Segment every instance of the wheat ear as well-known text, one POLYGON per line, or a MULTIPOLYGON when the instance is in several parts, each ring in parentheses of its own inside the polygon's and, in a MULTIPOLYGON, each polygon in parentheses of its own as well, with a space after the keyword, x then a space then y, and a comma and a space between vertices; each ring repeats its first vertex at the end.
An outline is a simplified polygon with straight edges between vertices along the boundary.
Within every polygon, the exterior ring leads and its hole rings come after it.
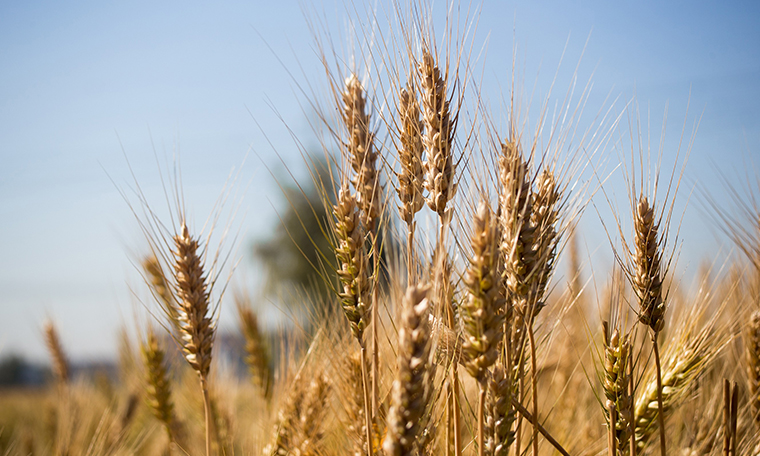
POLYGON ((657 428, 662 426, 660 403, 665 414, 675 406, 679 400, 690 388, 695 380, 705 369, 710 360, 714 358, 718 348, 709 334, 702 334, 685 342, 679 341, 675 342, 672 348, 673 354, 662 373, 661 387, 658 387, 657 378, 650 378, 644 384, 643 392, 635 399, 635 438, 640 453, 649 442, 657 428), (661 393, 662 401, 658 400, 661 393))
POLYGON ((199 242, 191 236, 184 220, 180 229, 180 233, 174 236, 174 276, 178 318, 175 323, 180 333, 179 338, 186 360, 199 376, 204 402, 204 407, 206 434, 206 455, 211 456, 211 436, 210 409, 208 385, 208 375, 210 368, 215 327, 210 310, 207 279, 204 269, 199 242))
POLYGON ((661 271, 661 265, 662 255, 659 243, 658 234, 659 227, 655 219, 654 207, 650 205, 648 199, 642 195, 639 199, 634 215, 634 262, 635 272, 633 278, 633 285, 639 299, 639 321, 657 333, 662 329, 664 322, 665 304, 663 300, 663 279, 661 271))
POLYGON ((49 321, 45 323, 44 329, 45 341, 52 360, 53 371, 58 382, 63 385, 69 382, 69 366, 68 359, 62 345, 56 328, 52 321, 49 321))
POLYGON ((363 371, 362 375, 365 392, 365 430, 367 442, 372 442, 371 432, 372 428, 370 421, 372 417, 368 375, 366 363, 366 347, 363 335, 369 318, 369 278, 367 260, 364 241, 364 227, 361 223, 355 197, 350 192, 345 182, 338 193, 337 203, 334 207, 334 230, 337 242, 336 255, 339 264, 338 275, 342 285, 340 296, 344 312, 349 322, 352 333, 360 345, 363 371))
POLYGON ((378 154, 374 147, 374 134, 370 130, 370 116, 366 108, 366 99, 364 89, 356 76, 352 74, 346 81, 343 96, 343 118, 348 134, 347 154, 350 160, 353 171, 352 182, 356 190, 356 200, 361 212, 362 221, 370 236, 374 281, 372 288, 371 307, 372 342, 371 347, 372 385, 372 403, 373 417, 377 417, 379 391, 378 326, 378 285, 380 264, 377 221, 380 213, 380 185, 377 164, 378 154))
MULTIPOLYGON (((502 243, 503 275, 502 281, 504 285, 507 305, 509 327, 505 327, 504 345, 507 355, 511 358, 508 364, 515 367, 516 373, 513 380, 520 385, 516 394, 518 398, 522 396, 524 381, 524 363, 523 350, 526 328, 530 319, 528 314, 530 285, 529 280, 537 262, 535 248, 535 230, 531 224, 532 201, 528 167, 520 152, 518 142, 514 139, 502 142, 501 151, 498 157, 502 243)), ((520 430, 522 418, 519 417, 516 426, 516 448, 520 448, 520 430)))
POLYGON ((473 219, 471 242, 473 252, 470 262, 470 267, 465 271, 464 279, 469 295, 461 309, 464 338, 462 349, 464 356, 464 364, 469 374, 475 378, 479 386, 478 415, 478 450, 480 456, 484 455, 484 411, 486 395, 485 376, 489 367, 495 363, 498 356, 498 344, 501 340, 503 328, 503 320, 499 312, 503 305, 503 299, 500 295, 499 279, 496 264, 498 256, 498 245, 496 225, 489 208, 485 202, 481 202, 473 219))
POLYGON ((485 436, 484 447, 486 456, 508 456, 510 448, 515 438, 515 432, 511 429, 517 415, 513 406, 514 386, 514 380, 509 376, 508 371, 498 364, 493 370, 491 378, 487 380, 487 386, 485 422, 485 436))
POLYGON ((410 226, 413 224, 415 214, 424 206, 423 190, 424 174, 422 156, 423 158, 423 147, 422 136, 423 126, 420 116, 420 108, 411 83, 400 91, 398 105, 398 114, 400 118, 399 129, 399 141, 398 156, 402 171, 398 175, 399 183, 397 191, 401 204, 399 208, 400 218, 410 226))
POLYGON ((347 153, 353 172, 351 180, 356 190, 356 200, 362 212, 362 221, 368 231, 374 231, 380 208, 380 191, 377 167, 378 154, 374 147, 374 135, 369 129, 370 118, 366 108, 366 99, 364 90, 358 78, 353 74, 345 81, 345 90, 342 95, 343 107, 343 121, 348 132, 347 153))
MULTIPOLYGON (((143 261, 142 265, 147 277, 147 281, 155 296, 160 302, 163 308, 170 312, 174 312, 176 309, 170 287, 167 281, 160 263, 155 255, 148 255, 143 261)), ((176 318, 176 313, 170 313, 170 318, 176 318)))
POLYGON ((605 414, 609 425, 609 431, 612 441, 611 449, 618 448, 613 454, 623 454, 630 440, 632 429, 633 402, 629 392, 630 378, 628 374, 629 351, 630 345, 627 336, 621 339, 619 331, 615 329, 610 336, 607 321, 603 323, 604 350, 604 375, 602 384, 606 400, 605 414))
POLYGON ((415 95, 413 86, 410 81, 400 92, 398 104, 399 124, 399 139, 398 156, 402 171, 398 175, 398 184, 397 191, 401 204, 399 208, 400 217, 407 225, 407 276, 410 284, 415 280, 416 271, 414 250, 415 214, 423 208, 425 201, 423 196, 424 178, 423 163, 422 159, 424 150, 422 139, 423 124, 420 118, 420 107, 415 95))
POLYGON ((164 359, 165 353, 153 331, 149 328, 146 340, 141 346, 141 351, 145 367, 146 381, 147 404, 157 419, 163 423, 171 442, 176 442, 176 422, 174 414, 174 407, 171 398, 171 384, 164 359))
POLYGON ((663 285, 661 269, 661 259, 662 254, 658 232, 659 227, 655 217, 654 208, 645 196, 641 195, 634 214, 634 264, 635 270, 632 282, 639 299, 639 321, 651 328, 653 348, 656 368, 658 404, 659 411, 657 415, 659 422, 661 455, 666 456, 666 439, 664 425, 665 421, 663 403, 661 364, 658 339, 658 335, 664 324, 665 305, 662 291, 663 285))
POLYGON ((260 330, 258 319, 256 315, 249 305, 240 300, 236 302, 238 312, 238 316, 240 323, 240 329, 245 341, 245 349, 246 355, 244 360, 248 368, 255 386, 263 393, 264 397, 268 399, 271 397, 272 383, 272 375, 268 350, 263 336, 260 330))
POLYGON ((397 370, 392 389, 391 405, 387 421, 387 433, 382 447, 389 456, 404 456, 416 454, 417 445, 421 430, 420 423, 428 406, 430 391, 429 379, 430 345, 430 320, 428 316, 430 304, 427 297, 429 286, 409 286, 403 300, 399 336, 397 370))
POLYGON ((283 406, 280 410, 276 422, 273 442, 265 448, 263 454, 267 456, 305 455, 316 455, 323 454, 320 450, 323 437, 323 427, 330 390, 330 383, 324 375, 316 375, 311 381, 307 387, 300 378, 296 379, 293 389, 287 397, 283 406))
POLYGON ((423 54, 418 66, 421 96, 421 105, 425 132, 423 140, 425 150, 427 154, 427 159, 424 163, 426 176, 425 187, 428 192, 427 201, 428 206, 442 218, 447 204, 453 197, 457 188, 454 182, 455 166, 452 153, 456 122, 452 119, 447 91, 447 82, 442 75, 433 55, 426 49, 423 54))

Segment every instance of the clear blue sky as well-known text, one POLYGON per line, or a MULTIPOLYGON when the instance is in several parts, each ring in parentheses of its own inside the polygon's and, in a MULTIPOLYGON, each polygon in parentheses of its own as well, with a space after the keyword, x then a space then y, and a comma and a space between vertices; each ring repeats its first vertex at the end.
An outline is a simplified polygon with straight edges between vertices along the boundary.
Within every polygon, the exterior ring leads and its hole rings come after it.
MULTIPOLYGON (((114 354, 115 330, 124 318, 131 322, 133 304, 128 285, 139 286, 129 255, 145 246, 131 214, 108 175, 121 187, 131 183, 122 148, 149 196, 160 198, 153 149, 162 154, 180 150, 187 198, 199 225, 233 167, 240 167, 249 150, 253 151, 241 169, 243 245, 267 235, 277 223, 273 205, 282 203, 278 189, 262 162, 276 170, 279 161, 260 130, 266 131, 276 150, 297 168, 300 160, 285 127, 272 106, 297 134, 311 138, 304 98, 296 89, 288 73, 315 75, 313 85, 323 83, 299 1, 287 0, 272 2, 43 2, 33 1, 0 4, 0 301, 0 356, 13 351, 44 360, 40 329, 45 316, 52 316, 62 326, 63 338, 76 360, 114 354)), ((600 110, 608 93, 627 101, 635 94, 644 117, 650 111, 653 141, 657 144, 664 108, 669 105, 667 146, 676 141, 690 100, 689 123, 703 115, 687 173, 687 180, 717 186, 716 168, 731 175, 760 154, 760 8, 756 2, 639 2, 485 1, 474 42, 487 44, 485 80, 497 94, 496 80, 508 87, 513 47, 517 40, 519 71, 537 96, 546 93, 567 41, 568 45, 555 93, 562 95, 583 52, 578 78, 584 83, 593 72, 594 89, 586 111, 600 110)), ((682 262, 690 268, 702 257, 715 255, 720 246, 694 206, 684 218, 682 262)), ((308 4, 341 25, 347 6, 341 2, 308 4)), ((592 226, 585 240, 592 251, 606 242, 592 226)))

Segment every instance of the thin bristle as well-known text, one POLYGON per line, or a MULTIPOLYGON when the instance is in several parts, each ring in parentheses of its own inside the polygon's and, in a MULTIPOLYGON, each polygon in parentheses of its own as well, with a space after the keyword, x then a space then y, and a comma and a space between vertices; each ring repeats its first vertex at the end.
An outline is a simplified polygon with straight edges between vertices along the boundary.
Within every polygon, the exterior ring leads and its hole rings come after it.
POLYGON ((430 321, 428 315, 430 304, 427 297, 429 286, 409 286, 404 298, 399 333, 398 360, 398 369, 392 389, 392 402, 387 421, 387 433, 382 447, 389 456, 403 456, 415 454, 422 429, 421 422, 427 408, 430 393, 429 376, 430 336, 430 321))
POLYGON ((342 284, 342 290, 340 294, 343 309, 350 324, 351 330, 360 345, 364 345, 363 335, 368 323, 370 302, 368 265, 367 256, 364 245, 364 228, 359 219, 359 213, 356 200, 350 192, 345 183, 339 192, 337 203, 334 207, 334 229, 338 244, 335 250, 339 268, 337 272, 342 284))

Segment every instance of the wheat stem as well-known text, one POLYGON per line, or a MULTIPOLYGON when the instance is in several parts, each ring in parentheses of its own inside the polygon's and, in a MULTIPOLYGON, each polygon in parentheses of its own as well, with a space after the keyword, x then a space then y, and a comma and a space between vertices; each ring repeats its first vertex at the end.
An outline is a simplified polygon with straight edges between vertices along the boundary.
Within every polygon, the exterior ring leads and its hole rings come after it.
POLYGON ((656 365, 657 387, 658 417, 658 422, 660 429, 660 440, 661 456, 667 456, 666 451, 666 433, 664 422, 665 424, 663 407, 662 388, 662 379, 660 357, 657 336, 657 332, 653 331, 652 340, 656 365))

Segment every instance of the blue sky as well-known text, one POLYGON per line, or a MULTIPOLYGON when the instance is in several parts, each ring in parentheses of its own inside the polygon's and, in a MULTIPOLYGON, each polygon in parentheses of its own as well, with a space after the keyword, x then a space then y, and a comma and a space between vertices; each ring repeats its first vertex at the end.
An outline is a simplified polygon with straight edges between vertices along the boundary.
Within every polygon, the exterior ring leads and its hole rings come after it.
MULTIPOLYGON (((39 328, 48 315, 61 325, 64 340, 76 360, 114 354, 115 330, 122 320, 132 320, 133 301, 128 286, 140 286, 130 261, 130 253, 145 248, 136 222, 116 188, 131 184, 125 154, 149 198, 162 198, 153 154, 180 152, 187 199, 200 226, 233 167, 241 171, 241 256, 252 239, 264 237, 277 225, 275 208, 283 202, 267 167, 281 169, 279 154, 298 171, 301 161, 283 121, 299 136, 311 142, 305 100, 290 75, 309 78, 316 88, 324 83, 301 7, 322 12, 340 32, 349 8, 343 1, 316 3, 282 0, 275 2, 4 2, 0 8, 0 297, 0 354, 19 352, 40 360, 45 356, 39 328)), ((663 112, 668 108, 666 156, 674 150, 685 118, 688 134, 695 119, 702 118, 686 174, 687 190, 697 182, 721 194, 716 170, 734 176, 760 154, 760 7, 754 2, 635 2, 485 1, 473 41, 486 47, 484 81, 490 94, 499 94, 510 82, 512 53, 516 40, 518 71, 537 100, 545 95, 565 50, 554 95, 563 95, 579 60, 578 80, 583 84, 592 76, 594 86, 586 110, 590 115, 605 107, 605 99, 618 97, 617 112, 635 95, 642 117, 650 117, 653 144, 659 141, 663 112)), ((712 258, 722 247, 693 200, 683 220, 681 267, 693 270, 702 257, 712 258)), ((585 243, 594 252, 607 243, 589 211, 585 243)))

